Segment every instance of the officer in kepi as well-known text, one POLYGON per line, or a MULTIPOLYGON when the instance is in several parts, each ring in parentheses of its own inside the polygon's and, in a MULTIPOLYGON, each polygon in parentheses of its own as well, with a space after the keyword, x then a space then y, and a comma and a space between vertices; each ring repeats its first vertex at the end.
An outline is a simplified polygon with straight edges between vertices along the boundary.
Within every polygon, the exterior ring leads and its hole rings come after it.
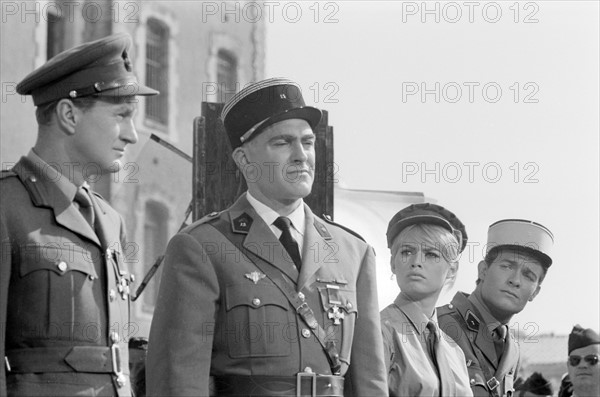
POLYGON ((305 105, 298 85, 286 79, 274 78, 251 84, 234 96, 224 107, 222 117, 233 151, 232 155, 249 188, 230 208, 203 218, 176 235, 169 243, 156 307, 150 332, 147 369, 148 395, 204 396, 208 395, 295 396, 381 396, 388 395, 377 300, 374 251, 355 233, 330 221, 318 218, 302 200, 311 192, 315 167, 315 129, 321 117, 320 110, 305 105))
POLYGON ((87 180, 99 178, 119 170, 127 146, 138 141, 133 122, 137 95, 154 95, 159 92, 138 84, 132 70, 129 54, 132 39, 126 34, 117 34, 92 42, 83 44, 59 54, 24 78, 17 86, 19 94, 32 96, 36 111, 38 134, 35 146, 9 170, 2 172, 0 180, 0 236, 1 240, 0 293, 1 354, 4 368, 0 373, 0 395, 17 396, 124 396, 131 395, 128 366, 127 336, 129 316, 129 285, 132 279, 124 257, 125 230, 121 217, 102 197, 90 190, 87 180))
POLYGON ((528 302, 533 300, 540 291, 541 284, 552 262, 550 254, 553 243, 553 235, 547 228, 538 223, 525 220, 509 219, 496 222, 489 227, 485 259, 479 263, 475 290, 471 295, 459 291, 448 305, 438 308, 438 319, 440 327, 446 334, 457 342, 464 352, 472 390, 475 396, 511 396, 514 392, 513 382, 517 377, 520 355, 517 342, 514 337, 508 330, 509 322, 512 316, 522 311, 528 302))

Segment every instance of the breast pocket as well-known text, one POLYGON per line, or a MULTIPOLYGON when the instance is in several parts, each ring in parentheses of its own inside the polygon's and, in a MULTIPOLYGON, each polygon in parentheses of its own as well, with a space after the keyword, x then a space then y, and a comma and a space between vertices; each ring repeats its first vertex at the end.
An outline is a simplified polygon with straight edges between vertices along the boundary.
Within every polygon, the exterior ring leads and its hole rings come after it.
POLYGON ((91 253, 80 246, 71 245, 67 246, 62 246, 57 243, 42 244, 31 244, 22 249, 18 266, 18 278, 15 283, 11 285, 11 301, 17 305, 17 312, 26 313, 22 317, 40 326, 40 321, 44 322, 48 321, 44 328, 48 333, 47 337, 60 338, 80 338, 80 335, 67 335, 76 327, 91 323, 98 323, 98 304, 101 292, 101 284, 94 266, 94 259, 91 253))
POLYGON ((335 285, 326 285, 318 288, 322 303, 324 331, 326 331, 327 339, 335 342, 341 357, 348 360, 350 353, 354 331, 354 327, 358 314, 356 304, 356 292, 353 290, 342 288, 335 285))
POLYGON ((251 357, 267 357, 286 356, 290 354, 292 339, 295 323, 286 298, 276 286, 264 284, 227 285, 225 294, 227 317, 225 333, 230 357, 234 358, 251 357))

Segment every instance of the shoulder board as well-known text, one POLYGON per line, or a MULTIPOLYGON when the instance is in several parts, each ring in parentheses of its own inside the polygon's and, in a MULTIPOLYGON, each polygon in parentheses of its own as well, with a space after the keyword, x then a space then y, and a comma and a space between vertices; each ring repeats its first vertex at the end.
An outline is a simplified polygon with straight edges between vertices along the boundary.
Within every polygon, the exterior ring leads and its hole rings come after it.
POLYGON ((456 310, 455 306, 452 304, 447 304, 436 308, 438 316, 446 315, 456 310))
POLYGON ((192 223, 196 225, 207 223, 214 220, 219 219, 219 215, 220 215, 222 211, 220 212, 213 212, 205 216, 194 222, 192 223))
POLYGON ((17 175, 14 171, 10 170, 3 170, 1 171, 0 172, 0 180, 3 179, 13 176, 17 176, 17 175))
POLYGON ((325 221, 327 223, 338 227, 353 235, 364 242, 366 242, 363 237, 354 231, 342 225, 336 223, 332 221, 330 216, 324 214, 319 218, 325 221))

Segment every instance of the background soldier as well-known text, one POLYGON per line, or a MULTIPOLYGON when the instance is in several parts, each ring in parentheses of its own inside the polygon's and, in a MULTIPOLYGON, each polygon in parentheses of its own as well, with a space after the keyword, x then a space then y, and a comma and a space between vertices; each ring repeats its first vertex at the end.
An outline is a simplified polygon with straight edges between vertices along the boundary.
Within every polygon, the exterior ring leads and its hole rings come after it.
POLYGON ((475 396, 503 396, 514 390, 513 383, 516 378, 520 354, 514 336, 508 332, 508 324, 513 315, 522 311, 528 301, 532 301, 538 294, 547 271, 552 262, 550 255, 550 250, 553 244, 553 235, 548 229, 538 223, 522 220, 502 220, 491 225, 488 230, 487 253, 485 259, 479 263, 477 284, 474 292, 470 295, 460 292, 455 295, 451 303, 438 309, 439 327, 459 344, 465 355, 471 386, 475 396))
POLYGON ((124 226, 120 217, 100 196, 90 191, 86 178, 119 170, 126 146, 138 140, 132 119, 136 108, 135 95, 155 95, 157 91, 138 85, 127 54, 132 41, 127 34, 118 34, 70 49, 54 57, 19 83, 16 90, 22 95, 31 95, 37 108, 38 138, 34 148, 9 171, 2 173, 0 184, 1 241, 0 292, 1 353, 5 367, 0 373, 0 395, 80 395, 99 396, 130 395, 126 332, 129 314, 128 287, 131 278, 123 258, 124 226))
POLYGON ((570 333, 568 341, 568 373, 572 383, 573 396, 577 397, 600 396, 600 365, 598 365, 600 353, 600 338, 597 332, 589 328, 584 330, 580 325, 576 325, 570 333))
POLYGON ((268 79, 246 87, 226 104, 221 115, 233 149, 232 156, 248 183, 248 190, 228 209, 219 214, 214 213, 190 226, 172 239, 167 250, 157 305, 150 333, 147 374, 149 395, 208 395, 211 381, 214 395, 289 396, 303 395, 338 396, 353 393, 363 396, 384 396, 387 391, 376 291, 375 260, 372 248, 351 232, 337 225, 317 218, 303 200, 311 191, 315 169, 314 129, 321 117, 320 110, 305 106, 299 87, 290 80, 268 79))

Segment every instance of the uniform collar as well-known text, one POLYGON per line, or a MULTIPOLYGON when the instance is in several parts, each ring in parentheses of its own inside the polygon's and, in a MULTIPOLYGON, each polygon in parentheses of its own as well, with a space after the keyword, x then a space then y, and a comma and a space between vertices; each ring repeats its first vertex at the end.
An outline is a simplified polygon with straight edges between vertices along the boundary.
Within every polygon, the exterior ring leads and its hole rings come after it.
POLYGON ((58 190, 64 194, 67 199, 71 202, 73 201, 78 188, 64 175, 36 154, 33 148, 32 148, 27 155, 27 159, 33 163, 38 168, 38 172, 43 175, 46 181, 53 182, 58 190))
MULTIPOLYGON (((247 191, 246 195, 249 203, 263 220, 267 225, 271 226, 276 219, 281 216, 277 212, 254 197, 247 191)), ((303 200, 300 200, 295 210, 287 216, 290 220, 295 230, 302 236, 304 236, 306 226, 305 225, 305 214, 303 200)))
POLYGON ((420 334, 424 332, 427 326, 428 322, 433 321, 438 328, 437 318, 437 314, 435 308, 433 315, 430 319, 424 314, 419 306, 416 302, 408 300, 401 292, 395 300, 394 303, 405 315, 411 322, 416 331, 420 334))
POLYGON ((486 326, 490 332, 494 330, 499 326, 503 324, 494 317, 487 308, 487 307, 483 302, 480 291, 477 289, 467 298, 469 302, 475 306, 482 318, 481 320, 486 324, 486 326))

